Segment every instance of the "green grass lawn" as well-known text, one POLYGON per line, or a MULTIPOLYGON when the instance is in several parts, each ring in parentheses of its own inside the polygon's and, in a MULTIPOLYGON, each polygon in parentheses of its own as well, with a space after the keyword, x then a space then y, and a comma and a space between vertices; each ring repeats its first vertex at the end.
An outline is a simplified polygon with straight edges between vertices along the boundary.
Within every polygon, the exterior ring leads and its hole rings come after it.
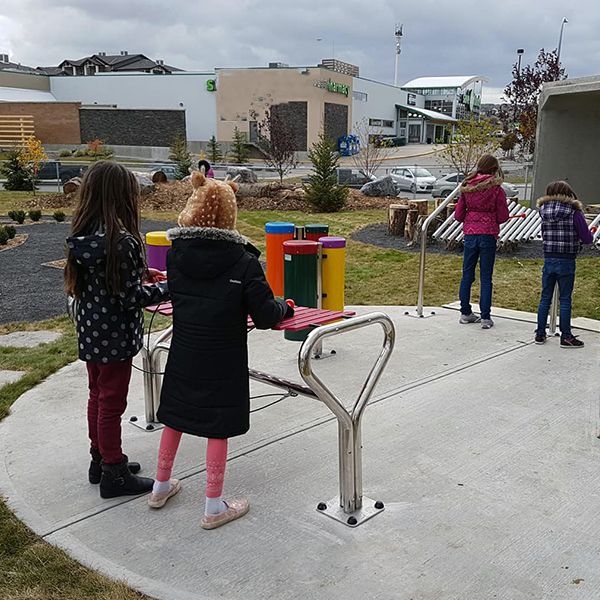
MULTIPOLYGON (((126 600, 144 598, 121 584, 113 582, 73 561, 64 552, 47 544, 32 533, 0 501, 0 598, 19 600, 83 600, 88 598, 100 600, 126 600)), ((384 249, 349 240, 347 252, 346 299, 347 304, 412 305, 416 303, 419 254, 384 249)), ((64 333, 56 342, 31 349, 0 348, 0 368, 27 371, 20 381, 0 387, 0 420, 8 414, 11 405, 18 397, 63 366, 76 359, 76 340, 72 325, 63 317, 40 323, 0 326, 0 334, 27 329, 54 329, 64 333)), ((238 225, 241 232, 253 240, 264 251, 264 223, 273 220, 291 221, 300 224, 319 222, 329 223, 332 233, 349 238, 353 231, 368 224, 385 221, 386 215, 383 209, 322 215, 295 212, 261 211, 240 212, 238 225)), ((494 306, 535 312, 539 295, 542 260, 500 259, 496 264, 494 279, 494 306)), ((430 254, 427 259, 425 302, 429 305, 437 305, 456 300, 461 272, 461 257, 430 254)), ((600 278, 598 274, 598 258, 579 259, 574 298, 573 315, 600 319, 600 278)), ((0 192, 0 214, 11 208, 17 208, 31 193, 0 192)), ((146 218, 175 221, 175 213, 145 213, 146 218)), ((161 318, 155 321, 155 329, 163 327, 167 321, 161 318)))

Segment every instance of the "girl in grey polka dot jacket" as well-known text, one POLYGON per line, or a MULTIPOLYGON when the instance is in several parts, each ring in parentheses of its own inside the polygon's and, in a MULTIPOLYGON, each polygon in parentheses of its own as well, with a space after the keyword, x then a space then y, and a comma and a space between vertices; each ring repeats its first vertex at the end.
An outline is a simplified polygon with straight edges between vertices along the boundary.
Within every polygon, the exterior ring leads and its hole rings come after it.
POLYGON ((67 264, 65 270, 65 285, 67 293, 75 300, 74 314, 78 337, 80 359, 85 361, 88 373, 89 393, 87 411, 92 460, 89 472, 89 482, 99 483, 102 498, 143 493, 152 487, 153 480, 133 475, 141 468, 138 463, 129 463, 121 448, 121 416, 125 412, 133 358, 143 345, 143 307, 169 299, 167 283, 161 273, 146 266, 143 243, 139 231, 139 213, 138 209, 139 187, 133 174, 118 163, 102 161, 95 164, 85 174, 79 193, 79 201, 73 217, 71 237, 67 238, 67 264))

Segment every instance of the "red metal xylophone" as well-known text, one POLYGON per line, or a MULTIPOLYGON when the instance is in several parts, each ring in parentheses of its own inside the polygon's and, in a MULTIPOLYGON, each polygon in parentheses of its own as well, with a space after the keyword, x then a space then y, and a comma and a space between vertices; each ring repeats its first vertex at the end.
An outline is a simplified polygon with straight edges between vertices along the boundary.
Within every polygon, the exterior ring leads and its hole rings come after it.
MULTIPOLYGON (((272 328, 275 330, 297 332, 310 327, 315 327, 331 323, 338 320, 353 316, 357 313, 353 311, 335 311, 316 308, 312 308, 296 306, 294 316, 281 322, 272 328)), ((173 312, 173 308, 171 302, 166 302, 159 305, 148 307, 145 309, 150 312, 155 312, 164 316, 172 316, 173 312)), ((250 316, 247 323, 249 329, 254 328, 254 324, 250 316)))

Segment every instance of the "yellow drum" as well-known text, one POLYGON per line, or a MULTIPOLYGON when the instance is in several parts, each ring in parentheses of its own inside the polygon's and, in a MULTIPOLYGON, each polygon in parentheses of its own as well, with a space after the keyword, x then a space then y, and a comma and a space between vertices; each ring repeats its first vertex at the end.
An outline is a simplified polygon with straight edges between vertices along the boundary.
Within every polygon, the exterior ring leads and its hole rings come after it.
POLYGON ((319 238, 319 241, 322 245, 322 309, 341 311, 345 309, 345 272, 346 240, 342 237, 327 236, 319 238))

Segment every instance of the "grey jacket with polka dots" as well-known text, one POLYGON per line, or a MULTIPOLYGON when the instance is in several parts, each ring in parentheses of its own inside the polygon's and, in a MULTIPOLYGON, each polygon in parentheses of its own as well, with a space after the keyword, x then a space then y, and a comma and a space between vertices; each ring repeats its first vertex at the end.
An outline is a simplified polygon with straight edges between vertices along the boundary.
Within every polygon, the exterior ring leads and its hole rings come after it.
POLYGON ((67 239, 67 247, 76 259, 79 269, 81 296, 76 303, 74 312, 79 344, 79 358, 84 361, 108 363, 130 359, 138 353, 143 343, 143 308, 170 299, 166 282, 143 285, 141 279, 143 273, 142 250, 134 237, 124 231, 118 241, 121 292, 117 295, 112 295, 108 292, 105 279, 106 273, 105 235, 101 233, 80 237, 71 237, 67 239))

